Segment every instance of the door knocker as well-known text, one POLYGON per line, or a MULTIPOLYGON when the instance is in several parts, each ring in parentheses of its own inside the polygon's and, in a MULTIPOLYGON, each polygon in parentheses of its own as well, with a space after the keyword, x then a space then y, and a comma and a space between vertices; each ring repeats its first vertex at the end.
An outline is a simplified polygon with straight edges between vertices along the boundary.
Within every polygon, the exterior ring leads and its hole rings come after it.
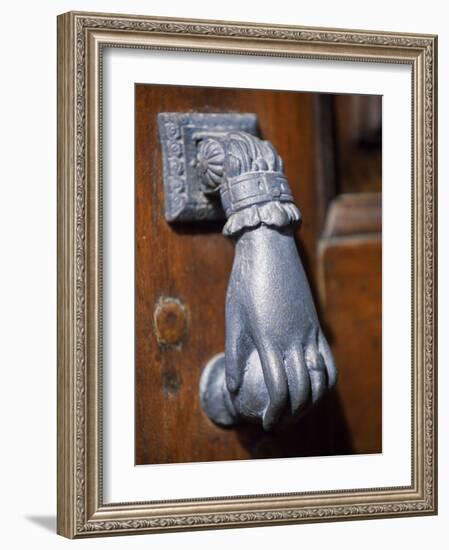
POLYGON ((337 372, 330 348, 320 326, 310 290, 294 239, 294 227, 301 219, 284 172, 282 160, 271 143, 257 137, 257 117, 252 114, 161 113, 158 119, 162 146, 164 170, 165 211, 167 221, 224 220, 223 234, 235 240, 235 254, 226 297, 226 330, 225 351, 211 359, 203 369, 199 386, 202 407, 210 419, 221 426, 232 426, 242 420, 260 423, 267 432, 282 423, 297 419, 323 396, 336 382, 337 372))

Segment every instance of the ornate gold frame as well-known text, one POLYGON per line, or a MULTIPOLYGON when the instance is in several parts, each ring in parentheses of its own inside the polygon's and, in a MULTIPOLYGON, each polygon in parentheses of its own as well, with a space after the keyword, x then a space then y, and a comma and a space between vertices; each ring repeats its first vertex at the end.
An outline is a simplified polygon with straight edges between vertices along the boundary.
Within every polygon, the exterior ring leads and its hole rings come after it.
POLYGON ((98 535, 295 523, 316 521, 433 514, 437 512, 436 421, 436 66, 437 36, 206 21, 72 12, 58 17, 58 533, 71 538, 98 535), (405 487, 295 494, 145 503, 104 504, 102 497, 101 397, 102 393, 101 258, 101 69, 102 47, 107 46, 312 58, 409 64, 412 68, 413 180, 412 271, 413 275, 412 424, 412 485, 405 487))

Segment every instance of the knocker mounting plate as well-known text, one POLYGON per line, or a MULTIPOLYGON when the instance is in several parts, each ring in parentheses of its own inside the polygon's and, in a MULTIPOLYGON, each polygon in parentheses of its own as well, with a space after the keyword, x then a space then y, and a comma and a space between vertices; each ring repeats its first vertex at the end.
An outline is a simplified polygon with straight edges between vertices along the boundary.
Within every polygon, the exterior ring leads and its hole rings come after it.
POLYGON ((204 138, 217 137, 223 136, 231 131, 243 131, 254 135, 258 135, 257 115, 249 113, 240 114, 226 113, 159 113, 158 120, 163 162, 163 177, 165 200, 165 217, 168 222, 213 221, 225 221, 225 216, 218 193, 209 193, 205 190, 198 172, 197 151, 199 142, 204 138))

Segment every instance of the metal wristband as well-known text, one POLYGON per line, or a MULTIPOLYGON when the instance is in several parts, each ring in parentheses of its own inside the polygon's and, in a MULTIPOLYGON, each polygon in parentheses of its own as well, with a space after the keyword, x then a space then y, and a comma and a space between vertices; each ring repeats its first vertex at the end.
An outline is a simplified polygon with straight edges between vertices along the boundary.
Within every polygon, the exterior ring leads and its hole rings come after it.
POLYGON ((220 190, 221 196, 221 201, 227 218, 239 211, 251 206, 275 201, 280 202, 293 202, 293 197, 287 180, 284 174, 280 172, 266 171, 253 171, 244 173, 232 178, 225 178, 220 190))

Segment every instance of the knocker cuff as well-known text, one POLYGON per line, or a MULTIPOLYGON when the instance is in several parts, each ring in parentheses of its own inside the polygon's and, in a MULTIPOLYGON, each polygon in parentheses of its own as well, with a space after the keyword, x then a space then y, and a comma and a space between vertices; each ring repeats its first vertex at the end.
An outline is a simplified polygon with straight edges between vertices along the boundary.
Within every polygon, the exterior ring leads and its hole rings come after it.
POLYGON ((234 177, 226 178, 225 179, 220 190, 222 205, 228 218, 235 213, 250 206, 261 204, 273 201, 284 202, 293 202, 293 197, 287 180, 285 176, 282 172, 268 171, 255 171, 244 173, 234 177))
POLYGON ((253 229, 260 225, 265 225, 278 228, 297 223, 301 220, 301 214, 298 208, 291 202, 270 201, 263 204, 256 204, 243 209, 231 215, 228 219, 223 229, 224 236, 236 236, 245 229, 253 229))

